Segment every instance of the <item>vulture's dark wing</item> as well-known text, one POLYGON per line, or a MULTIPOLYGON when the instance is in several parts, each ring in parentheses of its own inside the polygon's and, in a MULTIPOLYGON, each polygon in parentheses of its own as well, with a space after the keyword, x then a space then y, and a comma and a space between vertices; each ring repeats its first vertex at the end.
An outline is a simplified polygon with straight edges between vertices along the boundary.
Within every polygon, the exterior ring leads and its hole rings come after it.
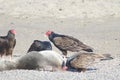
POLYGON ((42 49, 42 42, 37 40, 34 40, 34 41, 31 45, 28 51, 26 52, 35 51, 41 51, 42 49))
POLYGON ((14 41, 13 49, 15 47, 16 43, 16 38, 14 41))
POLYGON ((41 48, 44 50, 52 50, 52 46, 50 42, 48 41, 43 41, 41 44, 41 48))
POLYGON ((102 60, 109 60, 114 59, 110 56, 112 55, 106 54, 99 54, 91 53, 93 54, 85 53, 81 53, 83 54, 78 54, 78 56, 77 56, 72 60, 70 62, 71 66, 75 68, 83 68, 93 65, 95 63, 97 63, 101 61, 102 60))
POLYGON ((7 45, 8 41, 7 39, 0 38, 0 46, 2 46, 6 43, 7 45))
POLYGON ((0 36, 1 39, 6 39, 6 36, 0 36))
POLYGON ((85 53, 82 53, 84 54, 80 54, 73 59, 70 63, 72 67, 77 68, 85 68, 93 64, 95 60, 93 56, 92 55, 92 54, 87 53, 89 54, 85 53))
MULTIPOLYGON (((6 49, 8 45, 8 41, 9 40, 5 39, 0 38, 0 55, 2 51, 3 52, 4 52, 5 48, 6 49)), ((3 54, 4 54, 5 53, 3 53, 3 54)))
POLYGON ((34 51, 36 46, 35 43, 32 43, 28 51, 26 52, 34 51))
POLYGON ((67 50, 73 51, 78 49, 79 48, 80 49, 79 45, 80 47, 80 44, 84 44, 83 43, 76 39, 72 37, 67 36, 63 36, 61 37, 55 37, 53 40, 56 47, 67 50))

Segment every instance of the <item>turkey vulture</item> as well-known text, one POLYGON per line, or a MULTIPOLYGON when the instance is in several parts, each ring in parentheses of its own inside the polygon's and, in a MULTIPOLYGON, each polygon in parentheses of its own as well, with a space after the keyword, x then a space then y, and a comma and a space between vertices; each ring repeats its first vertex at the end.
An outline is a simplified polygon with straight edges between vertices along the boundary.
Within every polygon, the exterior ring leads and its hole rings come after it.
POLYGON ((35 40, 34 41, 31 45, 28 51, 28 52, 33 51, 37 51, 48 50, 52 50, 52 47, 50 42, 49 41, 45 41, 35 40))
MULTIPOLYGON (((95 54, 95 53, 89 54, 89 53, 81 53, 73 56, 71 56, 71 59, 68 59, 67 63, 66 64, 68 66, 68 68, 73 68, 73 69, 76 69, 77 71, 83 71, 83 72, 87 70, 87 67, 88 67, 92 65, 95 63, 102 61, 102 60, 110 60, 113 59, 110 54, 95 54)), ((70 57, 69 58, 70 58, 70 57)))
POLYGON ((1 57, 4 55, 8 56, 9 55, 12 57, 13 50, 16 44, 16 40, 15 37, 16 31, 14 29, 10 29, 12 30, 9 30, 7 35, 5 36, 0 36, 0 53, 1 57))
POLYGON ((78 52, 82 50, 85 51, 89 52, 93 52, 93 49, 80 41, 77 39, 70 36, 58 34, 51 31, 47 31, 46 34, 51 42, 61 51, 62 51, 62 53, 66 56, 67 55, 67 51, 78 52))

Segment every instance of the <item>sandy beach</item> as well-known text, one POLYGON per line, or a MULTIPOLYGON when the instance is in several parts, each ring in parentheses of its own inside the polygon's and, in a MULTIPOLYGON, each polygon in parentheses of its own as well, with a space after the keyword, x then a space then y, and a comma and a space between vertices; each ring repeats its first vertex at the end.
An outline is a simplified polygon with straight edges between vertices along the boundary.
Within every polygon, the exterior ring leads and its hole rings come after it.
MULTIPOLYGON (((83 73, 67 71, 61 72, 60 71, 56 72, 41 71, 33 70, 14 70, 4 71, 0 72, 0 80, 52 80, 119 80, 120 78, 120 26, 120 12, 119 14, 120 9, 117 0, 113 2, 110 0, 107 2, 112 2, 107 6, 112 6, 114 7, 110 10, 107 8, 104 9, 109 11, 103 14, 105 15, 103 15, 97 11, 95 11, 102 15, 100 15, 92 16, 96 14, 90 15, 89 10, 87 16, 87 17, 83 15, 83 16, 78 16, 78 14, 82 15, 81 13, 72 14, 65 8, 65 12, 63 8, 63 15, 62 12, 56 12, 56 8, 55 9, 50 9, 54 11, 49 14, 48 13, 49 9, 43 7, 43 6, 39 6, 43 9, 39 11, 41 12, 31 13, 32 10, 33 12, 35 8, 39 9, 38 5, 44 3, 44 6, 45 6, 49 3, 48 7, 51 6, 50 8, 56 7, 56 2, 57 3, 59 3, 58 7, 64 6, 59 4, 64 2, 60 1, 62 0, 56 0, 50 3, 49 4, 50 0, 46 0, 40 3, 38 2, 37 4, 37 0, 33 1, 34 0, 28 1, 29 5, 26 6, 27 1, 25 0, 25 2, 23 5, 24 0, 13 2, 16 0, 11 0, 11 2, 7 0, 0 0, 0 3, 4 3, 0 6, 0 36, 2 35, 6 35, 9 29, 15 29, 17 33, 16 36, 16 41, 17 41, 13 54, 13 60, 19 57, 15 57, 17 56, 21 56, 25 54, 29 48, 33 40, 47 40, 49 41, 47 37, 44 36, 45 32, 49 30, 51 30, 55 32, 68 35, 73 36, 81 41, 94 48, 95 53, 102 53, 100 54, 109 53, 114 58, 113 60, 103 61, 99 62, 101 63, 96 63, 93 67, 97 68, 97 70, 93 70, 87 71, 83 73), (32 6, 38 6, 38 7, 33 7, 32 9, 32 6), (111 10, 111 15, 106 13, 110 13, 111 10), (70 13, 73 16, 71 18, 70 13), (9 7, 11 8, 9 11, 9 7), (69 12, 70 14, 68 15, 67 15, 69 12), (118 4, 115 6, 113 5, 118 4), (31 7, 29 6, 32 5, 31 7), (14 7, 17 6, 16 8, 14 7), (27 8, 30 7, 29 9, 27 8)), ((97 0, 94 2, 93 0, 94 8, 98 3, 103 4, 97 0)), ((54 50, 60 53, 61 55, 61 52, 52 44, 54 50)), ((65 6, 68 7, 69 5, 68 1, 65 6)), ((80 6, 76 5, 78 10, 80 6)), ((72 7, 73 13, 74 13, 74 7, 72 7)), ((77 2, 75 3, 79 2, 79 0, 75 1, 77 2)), ((91 5, 89 3, 88 7, 91 5)), ((103 5, 105 5, 105 1, 103 5)))

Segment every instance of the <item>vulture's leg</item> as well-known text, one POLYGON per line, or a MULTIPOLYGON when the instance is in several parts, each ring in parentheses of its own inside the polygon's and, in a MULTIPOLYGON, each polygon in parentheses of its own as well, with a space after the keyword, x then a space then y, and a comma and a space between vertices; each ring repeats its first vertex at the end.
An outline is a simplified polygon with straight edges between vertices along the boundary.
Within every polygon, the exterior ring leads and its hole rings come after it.
POLYGON ((10 49, 8 53, 9 56, 10 54, 10 58, 9 58, 11 62, 12 60, 12 55, 13 49, 10 49))
POLYGON ((5 60, 3 58, 3 52, 0 56, 1 56, 1 60, 5 60))
POLYGON ((10 55, 10 61, 12 61, 12 55, 10 55))
POLYGON ((1 59, 4 60, 5 60, 6 56, 5 58, 6 53, 6 49, 4 49, 1 55, 1 59))

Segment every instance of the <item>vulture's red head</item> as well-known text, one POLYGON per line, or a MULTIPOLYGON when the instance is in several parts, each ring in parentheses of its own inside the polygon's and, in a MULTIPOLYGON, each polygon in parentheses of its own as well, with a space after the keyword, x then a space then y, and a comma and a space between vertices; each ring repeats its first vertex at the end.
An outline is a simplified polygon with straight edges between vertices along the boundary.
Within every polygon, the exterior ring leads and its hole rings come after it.
POLYGON ((12 28, 9 32, 15 35, 16 33, 17 32, 13 29, 12 28))
POLYGON ((49 36, 52 32, 53 31, 48 31, 44 34, 47 36, 49 36))

